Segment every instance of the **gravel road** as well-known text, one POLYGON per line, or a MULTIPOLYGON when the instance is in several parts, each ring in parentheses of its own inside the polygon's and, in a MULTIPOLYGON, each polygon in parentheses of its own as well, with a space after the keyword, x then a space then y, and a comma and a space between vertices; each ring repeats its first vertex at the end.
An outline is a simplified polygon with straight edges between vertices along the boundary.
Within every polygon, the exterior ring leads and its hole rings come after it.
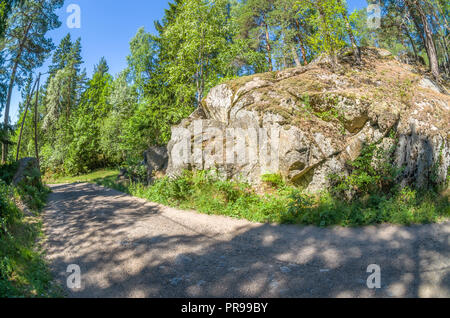
POLYGON ((44 213, 44 226, 47 239, 45 245, 47 256, 56 279, 64 286, 70 274, 66 269, 73 263, 81 268, 81 289, 65 289, 68 297, 269 297, 450 297, 450 223, 406 227, 386 225, 362 228, 322 228, 281 225, 257 224, 220 216, 210 216, 188 211, 181 211, 152 203, 92 184, 51 185, 53 192, 44 213), (381 267, 381 289, 367 288, 367 267, 375 263, 381 267))

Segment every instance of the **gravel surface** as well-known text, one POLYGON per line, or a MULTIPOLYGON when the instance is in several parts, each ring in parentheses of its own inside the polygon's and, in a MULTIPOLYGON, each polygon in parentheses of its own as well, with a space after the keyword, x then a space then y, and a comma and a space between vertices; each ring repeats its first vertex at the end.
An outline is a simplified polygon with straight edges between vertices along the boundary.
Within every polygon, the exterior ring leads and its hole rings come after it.
POLYGON ((46 245, 47 257, 57 280, 64 286, 70 274, 66 269, 73 263, 81 268, 81 289, 65 289, 68 297, 319 297, 450 297, 450 223, 405 227, 388 225, 360 228, 323 228, 260 224, 219 216, 210 216, 190 211, 181 211, 152 203, 92 184, 53 185, 48 205, 44 212, 44 226, 47 237, 46 245), (367 267, 375 263, 381 267, 381 289, 367 288, 367 267))

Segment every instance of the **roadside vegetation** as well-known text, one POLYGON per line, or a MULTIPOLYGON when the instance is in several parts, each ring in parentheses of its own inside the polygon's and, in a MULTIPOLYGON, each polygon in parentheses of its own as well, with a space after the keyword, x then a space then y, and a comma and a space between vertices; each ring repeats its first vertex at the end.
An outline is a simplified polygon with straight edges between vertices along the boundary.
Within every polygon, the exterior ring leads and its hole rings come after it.
POLYGON ((38 171, 26 171, 24 180, 15 187, 12 183, 12 179, 17 169, 17 164, 0 165, 0 297, 56 297, 60 295, 60 291, 54 283, 46 262, 40 245, 43 239, 42 224, 39 213, 44 206, 49 192, 48 188, 41 183, 38 171))
POLYGON ((449 197, 436 192, 412 190, 407 188, 389 193, 369 193, 362 197, 357 197, 351 200, 340 198, 330 192, 315 194, 309 194, 295 187, 284 184, 271 188, 266 194, 262 194, 248 184, 224 180, 211 171, 195 172, 187 171, 181 176, 172 180, 166 177, 157 180, 152 184, 147 186, 141 183, 119 183, 115 177, 97 178, 88 181, 121 191, 140 198, 181 209, 193 209, 202 213, 228 216, 238 218, 243 218, 254 222, 311 225, 324 227, 336 225, 343 226, 362 226, 386 223, 407 225, 422 224, 444 221, 450 219, 450 206, 449 197))
MULTIPOLYGON (((282 223, 308 225, 324 227, 337 225, 342 226, 363 226, 387 223, 407 225, 440 222, 450 219, 450 204, 449 197, 442 188, 435 186, 423 191, 400 187, 396 182, 396 176, 402 171, 389 164, 378 166, 373 163, 386 153, 373 145, 367 145, 363 150, 361 156, 353 162, 348 163, 352 171, 348 176, 330 175, 329 178, 332 185, 330 191, 312 194, 300 188, 285 183, 280 175, 273 174, 262 176, 263 185, 256 187, 241 182, 225 180, 215 171, 186 171, 177 178, 164 177, 154 180, 150 185, 145 185, 144 177, 140 182, 136 180, 137 176, 133 176, 128 180, 118 181, 118 173, 113 171, 103 171, 79 177, 78 179, 112 188, 146 200, 182 209, 193 209, 202 213, 222 215, 265 223, 282 223)), ((54 181, 60 183, 63 179, 54 181)))

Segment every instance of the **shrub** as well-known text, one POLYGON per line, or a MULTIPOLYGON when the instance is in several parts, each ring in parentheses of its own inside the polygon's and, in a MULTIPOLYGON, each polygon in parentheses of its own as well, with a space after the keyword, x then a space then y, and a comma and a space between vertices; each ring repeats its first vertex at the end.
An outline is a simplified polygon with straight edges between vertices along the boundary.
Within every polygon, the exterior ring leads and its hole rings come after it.
POLYGON ((23 179, 17 186, 16 190, 21 199, 31 210, 35 211, 39 211, 45 206, 50 189, 42 183, 41 178, 40 171, 36 169, 30 169, 25 171, 25 175, 23 179))
POLYGON ((395 150, 393 148, 386 150, 376 144, 364 145, 360 155, 355 161, 346 163, 350 171, 350 175, 329 174, 330 185, 331 183, 330 193, 338 199, 350 201, 353 198, 361 198, 367 195, 379 193, 389 194, 390 193, 394 194, 398 189, 395 181, 401 173, 402 169, 395 166, 385 159, 395 150))
POLYGON ((0 180, 2 180, 7 184, 11 184, 14 176, 16 172, 18 167, 18 163, 16 162, 12 163, 3 165, 0 165, 0 180))
POLYGON ((0 226, 1 224, 0 232, 0 236, 8 233, 8 227, 15 219, 19 217, 20 211, 16 206, 11 198, 13 193, 12 187, 7 185, 4 181, 0 180, 0 226))
POLYGON ((253 221, 262 222, 281 222, 282 216, 287 208, 287 202, 280 189, 276 195, 266 196, 262 197, 254 193, 249 184, 233 181, 223 180, 217 172, 213 171, 201 171, 197 172, 185 171, 181 176, 172 179, 165 177, 155 181, 152 185, 147 186, 137 183, 132 183, 127 191, 132 195, 163 204, 189 209, 195 209, 201 212, 209 214, 218 214, 241 218, 246 218, 253 221))
POLYGON ((273 187, 281 187, 285 185, 283 178, 280 174, 266 174, 261 177, 261 179, 262 181, 273 187))

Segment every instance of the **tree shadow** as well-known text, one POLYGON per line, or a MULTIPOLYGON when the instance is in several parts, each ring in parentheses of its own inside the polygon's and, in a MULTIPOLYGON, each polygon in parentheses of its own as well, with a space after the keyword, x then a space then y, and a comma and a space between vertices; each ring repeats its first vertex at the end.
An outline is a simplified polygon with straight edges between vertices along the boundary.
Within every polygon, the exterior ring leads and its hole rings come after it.
POLYGON ((384 226, 360 228, 322 228, 285 225, 253 224, 245 221, 178 211, 131 197, 115 191, 88 184, 54 186, 50 203, 44 214, 48 256, 56 279, 64 286, 69 275, 66 271, 69 264, 80 265, 82 276, 82 288, 78 290, 65 289, 70 297, 239 297, 449 297, 450 293, 449 223, 407 227, 384 226), (382 289, 368 289, 366 282, 370 274, 365 271, 370 263, 381 266, 382 289))

